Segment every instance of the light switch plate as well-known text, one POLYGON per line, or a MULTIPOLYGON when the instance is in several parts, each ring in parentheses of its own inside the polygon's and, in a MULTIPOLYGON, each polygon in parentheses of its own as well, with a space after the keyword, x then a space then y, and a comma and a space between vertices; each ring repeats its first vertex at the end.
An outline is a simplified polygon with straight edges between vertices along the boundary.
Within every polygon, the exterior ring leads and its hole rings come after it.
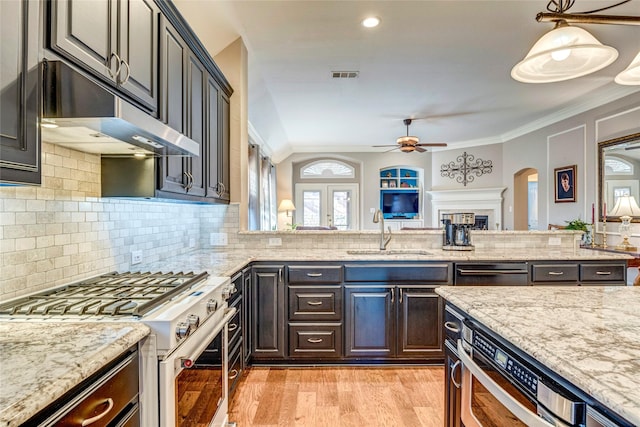
POLYGON ((139 250, 134 250, 136 251, 131 251, 131 265, 133 265, 138 264, 142 262, 143 255, 143 251, 139 250))
POLYGON ((268 246, 281 246, 282 244, 282 239, 280 238, 269 238, 268 246))

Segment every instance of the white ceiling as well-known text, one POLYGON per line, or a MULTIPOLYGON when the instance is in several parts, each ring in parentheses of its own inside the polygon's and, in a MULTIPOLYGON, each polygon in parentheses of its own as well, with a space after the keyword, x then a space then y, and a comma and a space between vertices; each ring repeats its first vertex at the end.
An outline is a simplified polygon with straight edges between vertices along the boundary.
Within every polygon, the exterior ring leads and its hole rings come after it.
MULTIPOLYGON (((535 22, 535 15, 546 8, 546 0, 389 1, 243 1, 173 0, 214 55, 238 37, 242 37, 249 54, 249 121, 278 160, 293 152, 338 152, 385 151, 370 145, 394 144, 397 137, 405 134, 403 118, 416 118, 409 131, 423 142, 447 142, 451 149, 505 141, 518 135, 640 90, 640 86, 621 86, 612 82, 616 74, 626 68, 640 49, 640 26, 600 25, 582 25, 604 44, 615 47, 619 52, 618 60, 600 72, 565 82, 532 85, 516 82, 510 76, 511 67, 521 60, 539 37, 553 28, 553 24, 535 22), (358 23, 369 14, 382 18, 379 28, 366 29, 358 23), (359 71, 358 79, 336 80, 331 78, 331 71, 359 71)), ((601 13, 640 16, 640 0, 601 13)), ((590 10, 618 2, 577 0, 570 12, 590 10)))

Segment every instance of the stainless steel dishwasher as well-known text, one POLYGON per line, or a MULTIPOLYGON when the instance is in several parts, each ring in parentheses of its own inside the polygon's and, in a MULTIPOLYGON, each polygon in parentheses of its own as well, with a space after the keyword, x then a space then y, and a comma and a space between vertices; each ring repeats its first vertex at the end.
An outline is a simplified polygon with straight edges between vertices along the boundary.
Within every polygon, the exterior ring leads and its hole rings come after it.
POLYGON ((456 263, 454 284, 464 286, 481 286, 504 285, 528 285, 529 281, 529 266, 527 262, 515 262, 495 263, 491 262, 481 263, 456 263))

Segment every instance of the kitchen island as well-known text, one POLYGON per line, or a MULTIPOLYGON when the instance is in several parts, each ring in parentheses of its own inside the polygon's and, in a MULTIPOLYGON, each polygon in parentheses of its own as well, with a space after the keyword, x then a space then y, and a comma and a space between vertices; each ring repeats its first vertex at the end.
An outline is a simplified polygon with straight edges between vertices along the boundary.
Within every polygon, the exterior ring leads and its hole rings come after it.
POLYGON ((441 287, 436 290, 445 300, 488 328, 582 391, 634 425, 640 425, 640 317, 636 314, 640 303, 640 289, 632 287, 531 287, 519 288, 517 293, 508 288, 500 287, 465 288, 441 287))
POLYGON ((0 322, 0 427, 19 426, 40 411, 101 369, 106 365, 149 334, 149 328, 141 323, 97 322, 33 322, 11 321, 13 322, 0 322))

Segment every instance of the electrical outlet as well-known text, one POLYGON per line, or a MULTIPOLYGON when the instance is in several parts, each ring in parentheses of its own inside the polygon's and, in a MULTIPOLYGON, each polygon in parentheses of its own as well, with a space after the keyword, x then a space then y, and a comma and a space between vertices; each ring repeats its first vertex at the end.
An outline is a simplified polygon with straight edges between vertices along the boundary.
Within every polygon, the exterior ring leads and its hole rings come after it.
POLYGON ((282 239, 280 238, 269 238, 268 246, 281 246, 282 244, 282 239))
POLYGON ((131 265, 133 265, 138 264, 142 262, 143 255, 143 251, 139 250, 134 250, 136 251, 131 251, 131 265))
POLYGON ((228 243, 227 233, 211 233, 210 236, 210 245, 213 246, 226 246, 228 243))
POLYGON ((375 214, 376 210, 377 209, 373 207, 371 208, 370 209, 370 214, 375 214))
POLYGON ((196 246, 196 242, 194 237, 191 237, 189 240, 189 248, 194 248, 196 246))
POLYGON ((548 245, 551 246, 560 246, 561 244, 561 238, 557 237, 549 237, 548 241, 548 245))

